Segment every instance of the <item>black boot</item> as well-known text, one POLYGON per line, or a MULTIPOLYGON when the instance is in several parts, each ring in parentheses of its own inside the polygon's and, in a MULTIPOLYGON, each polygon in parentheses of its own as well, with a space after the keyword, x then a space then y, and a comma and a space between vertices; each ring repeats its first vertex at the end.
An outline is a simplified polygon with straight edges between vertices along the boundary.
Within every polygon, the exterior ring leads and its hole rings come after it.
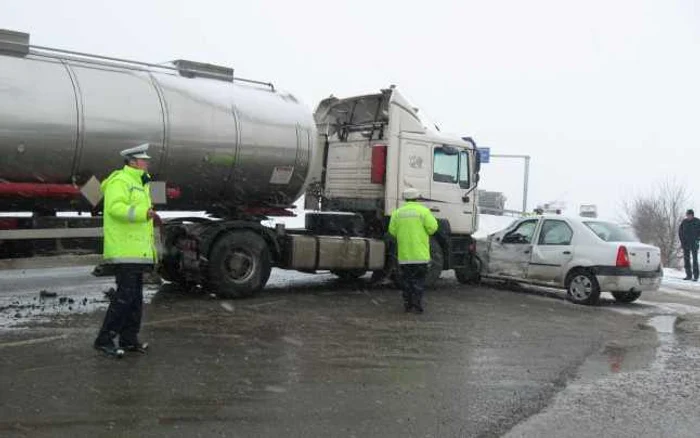
POLYGON ((149 345, 148 343, 143 343, 136 341, 138 342, 132 343, 123 343, 125 344, 120 343, 120 348, 128 352, 136 352, 144 354, 147 352, 149 345))
POLYGON ((102 343, 94 342, 94 348, 99 351, 103 352, 107 356, 119 358, 123 357, 125 352, 122 348, 118 348, 113 345, 115 344, 106 343, 102 343))

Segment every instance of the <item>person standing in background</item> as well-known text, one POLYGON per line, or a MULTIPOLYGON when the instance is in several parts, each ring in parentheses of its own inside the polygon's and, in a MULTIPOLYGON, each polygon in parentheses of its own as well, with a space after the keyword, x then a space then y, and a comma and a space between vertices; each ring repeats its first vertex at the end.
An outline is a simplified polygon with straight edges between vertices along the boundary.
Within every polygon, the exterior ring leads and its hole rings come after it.
POLYGON ((700 273, 698 265, 698 252, 700 236, 700 219, 696 218, 692 209, 686 211, 686 217, 679 226, 679 236, 683 252, 684 264, 686 275, 685 280, 697 281, 700 273))

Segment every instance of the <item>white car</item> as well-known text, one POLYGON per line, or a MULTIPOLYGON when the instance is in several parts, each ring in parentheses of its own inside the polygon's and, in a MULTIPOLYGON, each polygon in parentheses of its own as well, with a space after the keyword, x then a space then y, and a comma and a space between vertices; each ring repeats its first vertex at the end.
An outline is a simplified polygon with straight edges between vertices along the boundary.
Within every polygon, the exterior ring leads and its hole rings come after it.
POLYGON ((595 219, 563 217, 557 214, 517 219, 508 228, 477 241, 477 253, 481 261, 481 276, 566 289, 568 297, 572 302, 583 304, 596 304, 602 291, 611 292, 617 301, 628 303, 637 300, 643 291, 655 291, 659 289, 663 274, 659 247, 641 243, 629 232, 616 224, 595 219))

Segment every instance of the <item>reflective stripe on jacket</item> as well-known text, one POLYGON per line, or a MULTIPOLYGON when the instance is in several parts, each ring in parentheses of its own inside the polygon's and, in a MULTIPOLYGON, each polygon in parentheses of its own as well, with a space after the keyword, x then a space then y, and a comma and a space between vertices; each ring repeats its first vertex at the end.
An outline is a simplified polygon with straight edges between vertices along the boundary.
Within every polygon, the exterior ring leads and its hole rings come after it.
POLYGON ((153 223, 147 216, 147 212, 152 206, 148 184, 144 184, 142 180, 145 171, 128 166, 120 170, 115 171, 100 185, 104 196, 103 222, 104 236, 103 244, 104 248, 103 255, 105 263, 131 263, 154 264, 156 255, 154 241, 153 223))
POLYGON ((398 247, 398 259, 400 264, 408 264, 427 263, 431 261, 430 250, 430 236, 434 234, 438 229, 438 225, 437 221, 428 208, 417 202, 413 201, 407 201, 403 206, 393 212, 390 220, 389 229, 389 233, 396 238, 398 247))

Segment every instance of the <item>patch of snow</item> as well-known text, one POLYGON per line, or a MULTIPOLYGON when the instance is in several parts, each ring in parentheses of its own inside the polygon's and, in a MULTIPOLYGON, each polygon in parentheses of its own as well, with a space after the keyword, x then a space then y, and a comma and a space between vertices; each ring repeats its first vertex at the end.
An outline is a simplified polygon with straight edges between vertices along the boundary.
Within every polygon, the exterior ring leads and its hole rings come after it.
POLYGON ((684 280, 685 276, 684 271, 670 268, 665 268, 661 289, 663 292, 694 299, 700 299, 700 282, 695 282, 684 280))

